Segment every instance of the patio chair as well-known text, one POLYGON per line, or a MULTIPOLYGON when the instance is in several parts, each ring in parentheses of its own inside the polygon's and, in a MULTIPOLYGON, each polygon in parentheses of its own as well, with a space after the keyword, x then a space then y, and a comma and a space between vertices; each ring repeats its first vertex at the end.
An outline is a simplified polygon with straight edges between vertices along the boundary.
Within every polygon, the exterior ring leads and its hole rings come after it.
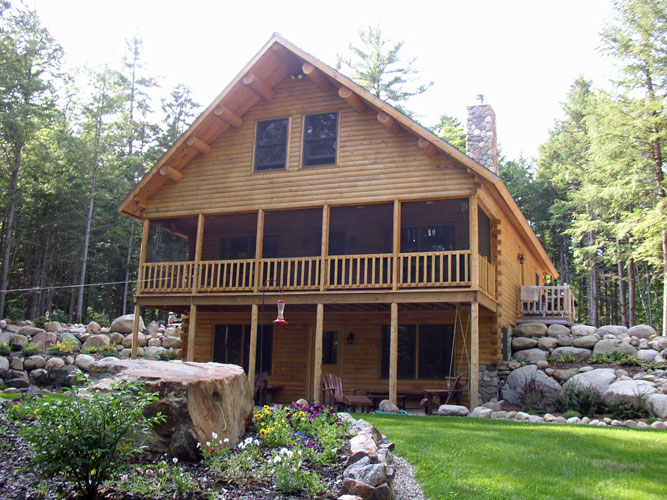
MULTIPOLYGON (((346 409, 354 407, 360 407, 370 412, 373 405, 372 401, 366 395, 346 395, 343 389, 342 379, 339 376, 331 374, 327 374, 323 376, 323 382, 324 402, 327 403, 327 395, 329 400, 329 405, 335 408, 342 406, 346 409)), ((350 390, 354 394, 357 390, 350 390)))
POLYGON ((437 411, 440 405, 450 404, 449 403, 453 397, 456 397, 457 404, 461 405, 463 387, 460 381, 462 374, 459 374, 448 389, 424 389, 424 399, 422 399, 421 404, 425 409, 425 413, 428 415, 435 411, 437 411))

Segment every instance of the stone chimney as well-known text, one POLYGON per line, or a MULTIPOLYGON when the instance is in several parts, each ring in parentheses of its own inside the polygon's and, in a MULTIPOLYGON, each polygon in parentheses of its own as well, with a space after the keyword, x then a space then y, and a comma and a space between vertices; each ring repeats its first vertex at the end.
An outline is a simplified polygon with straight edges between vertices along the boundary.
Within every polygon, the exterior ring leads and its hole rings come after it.
MULTIPOLYGON (((467 123, 467 155, 482 165, 496 174, 498 174, 498 153, 496 129, 496 119, 495 114, 491 106, 486 103, 467 107, 468 116, 467 123)), ((480 96, 480 102, 484 99, 480 96)))

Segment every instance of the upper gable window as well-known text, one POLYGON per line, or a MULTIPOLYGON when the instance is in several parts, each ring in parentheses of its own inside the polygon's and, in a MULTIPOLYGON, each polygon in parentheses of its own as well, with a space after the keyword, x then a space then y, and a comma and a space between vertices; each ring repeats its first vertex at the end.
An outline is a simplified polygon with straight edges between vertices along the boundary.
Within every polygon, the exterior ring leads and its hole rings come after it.
POLYGON ((258 121, 256 137, 254 170, 259 171, 279 169, 285 169, 286 163, 288 128, 289 118, 281 118, 281 119, 258 121))
POLYGON ((336 163, 338 112, 332 112, 305 116, 303 154, 303 166, 313 166, 333 164, 336 163))

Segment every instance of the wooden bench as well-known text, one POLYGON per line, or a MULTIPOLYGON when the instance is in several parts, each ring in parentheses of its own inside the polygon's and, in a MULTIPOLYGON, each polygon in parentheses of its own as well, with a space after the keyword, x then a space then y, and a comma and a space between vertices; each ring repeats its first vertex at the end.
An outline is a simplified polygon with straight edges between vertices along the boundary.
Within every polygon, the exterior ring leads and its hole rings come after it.
POLYGON ((461 373, 454 381, 454 382, 449 389, 424 389, 424 399, 420 402, 425 409, 425 413, 429 415, 435 411, 437 411, 440 405, 448 404, 454 396, 458 405, 462 405, 462 397, 463 387, 460 382, 462 375, 461 373))
MULTIPOLYGON (((397 405, 400 409, 405 410, 406 408, 406 399, 413 398, 418 398, 422 396, 424 392, 418 391, 409 391, 397 391, 397 405)), ((381 401, 389 399, 389 395, 388 392, 371 392, 365 394, 373 403, 373 409, 377 409, 381 401)))

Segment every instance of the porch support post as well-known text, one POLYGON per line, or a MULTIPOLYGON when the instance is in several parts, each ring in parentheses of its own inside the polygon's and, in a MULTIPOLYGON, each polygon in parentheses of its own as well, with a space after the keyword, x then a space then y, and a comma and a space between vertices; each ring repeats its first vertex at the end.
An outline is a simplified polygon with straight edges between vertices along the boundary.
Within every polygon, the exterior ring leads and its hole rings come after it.
POLYGON ((252 304, 251 308, 251 324, 250 335, 249 356, 248 375, 248 379, 254 393, 255 368, 256 360, 257 333, 258 329, 258 304, 252 304))
POLYGON ((188 327, 187 352, 186 361, 194 361, 195 341, 196 328, 197 318, 197 304, 190 304, 190 311, 188 327))
POLYGON ((476 407, 478 402, 479 376, 479 305, 477 301, 471 302, 471 316, 470 320, 471 328, 471 360, 469 378, 470 376, 470 391, 469 395, 470 403, 470 410, 476 407))
POLYGON ((324 292, 328 285, 329 277, 327 270, 327 264, 329 240, 329 228, 330 206, 325 203, 323 207, 322 218, 321 254, 320 281, 320 291, 324 292))
POLYGON ((478 203, 477 194, 472 194, 469 199, 469 243, 471 255, 470 259, 471 287, 474 290, 479 289, 479 260, 478 213, 478 203))
MULTIPOLYGON (((263 271, 261 262, 263 249, 264 223, 264 210, 260 208, 258 212, 256 234, 256 243, 255 266, 255 273, 254 292, 258 293, 263 284, 263 271)), ((254 379, 250 382, 254 385, 254 379)))
POLYGON ((393 221, 393 248, 392 271, 392 288, 394 291, 398 290, 399 263, 400 243, 400 234, 401 206, 399 200, 394 200, 393 221))
POLYGON ((390 335, 390 352, 389 375, 389 399, 395 406, 397 403, 397 372, 398 350, 398 303, 391 303, 391 310, 390 335))
POLYGON ((202 253, 203 241, 204 223, 205 219, 203 214, 198 214, 198 220, 197 231, 195 243, 194 268, 194 278, 192 284, 193 288, 192 289, 193 294, 197 293, 201 274, 200 265, 201 257, 202 253))
POLYGON ((316 323, 315 342, 314 365, 313 375, 314 373, 313 388, 314 392, 313 394, 315 402, 322 402, 321 391, 322 393, 322 360, 323 338, 323 319, 324 307, 321 303, 317 304, 316 323))
POLYGON ((134 309, 134 317, 132 333, 131 358, 134 359, 137 357, 138 347, 138 335, 140 312, 140 306, 137 304, 135 304, 134 309))

